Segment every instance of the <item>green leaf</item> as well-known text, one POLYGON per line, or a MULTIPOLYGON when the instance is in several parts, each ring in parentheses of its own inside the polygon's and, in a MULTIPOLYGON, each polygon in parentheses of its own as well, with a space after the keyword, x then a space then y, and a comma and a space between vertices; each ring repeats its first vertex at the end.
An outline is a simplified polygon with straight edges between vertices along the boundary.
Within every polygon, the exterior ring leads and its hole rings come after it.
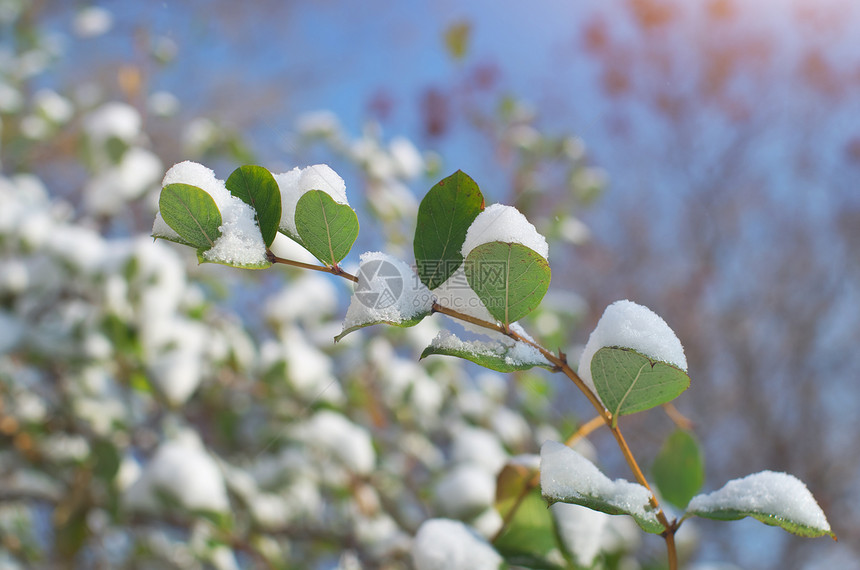
POLYGON ((690 379, 686 372, 671 364, 654 360, 632 349, 619 347, 604 347, 597 351, 591 360, 591 371, 594 384, 603 403, 613 415, 613 425, 620 415, 626 415, 652 408, 672 400, 689 387, 690 379))
POLYGON ((271 245, 278 230, 281 216, 281 197, 278 185, 271 173, 263 167, 252 165, 246 165, 235 169, 226 182, 226 187, 232 195, 237 197, 252 207, 266 247, 271 245))
POLYGON ((517 345, 509 346, 498 342, 468 341, 462 341, 452 334, 447 332, 446 339, 452 339, 456 342, 434 343, 424 349, 419 359, 432 355, 442 355, 459 357, 495 371, 505 373, 529 369, 535 366, 542 366, 551 370, 552 365, 543 358, 523 359, 522 347, 517 345))
POLYGON ((475 247, 468 255, 465 266, 465 273, 469 284, 493 316, 498 320, 507 325, 525 316, 537 307, 548 290, 551 274, 547 261, 535 251, 519 243, 489 242, 475 247))
POLYGON ((189 247, 196 248, 196 246, 184 239, 180 236, 164 235, 153 233, 151 237, 155 239, 161 239, 189 247))
POLYGON ((376 320, 364 322, 344 329, 341 333, 334 337, 334 341, 338 342, 348 334, 357 330, 370 326, 380 324, 386 324, 403 328, 411 327, 417 325, 426 316, 430 314, 429 312, 427 313, 421 314, 411 319, 401 321, 381 320, 376 320))
POLYGON ((700 489, 704 482, 704 465, 702 453, 698 442, 694 435, 685 430, 678 429, 669 436, 664 443, 654 462, 652 469, 654 480, 663 498, 680 509, 684 509, 690 500, 700 489))
POLYGON ((221 234, 220 227, 222 222, 220 212, 213 198, 200 188, 186 184, 174 183, 163 188, 159 200, 159 210, 165 222, 184 240, 194 247, 205 250, 211 248, 221 234))
POLYGON ((198 248, 197 253, 198 264, 209 263, 228 266, 236 268, 257 270, 269 268, 274 264, 267 259, 255 263, 242 263, 234 261, 226 261, 214 259, 210 259, 205 256, 206 250, 198 248))
POLYGON ((119 470, 121 458, 117 449, 113 444, 106 440, 99 439, 93 443, 91 457, 93 461, 93 473, 106 481, 112 481, 119 470))
POLYGON ((348 205, 336 203, 330 195, 322 190, 311 190, 302 195, 297 204, 295 219, 298 233, 304 247, 325 264, 334 266, 348 254, 358 235, 359 225, 355 211, 348 205))
POLYGON ((419 277, 429 289, 434 289, 443 283, 459 268, 463 261, 461 250, 469 227, 477 216, 484 208, 484 199, 477 184, 467 175, 460 170, 437 183, 427 194, 421 202, 418 212, 413 246, 419 277))
POLYGON ((544 498, 550 505, 556 502, 575 504, 612 515, 626 514, 631 516, 642 529, 650 533, 659 534, 666 530, 657 518, 656 513, 650 503, 651 494, 644 486, 621 479, 610 480, 590 461, 575 451, 558 442, 546 441, 541 448, 541 491, 544 498))
POLYGON ((555 531, 555 524, 551 513, 546 507, 537 485, 530 482, 537 475, 539 471, 520 464, 508 463, 502 470, 497 477, 495 508, 503 519, 511 519, 492 544, 508 564, 536 568, 554 569, 563 567, 558 564, 557 560, 563 560, 555 531))
MULTIPOLYGON (((55 519, 54 530, 54 547, 58 555, 66 560, 73 560, 86 542, 90 534, 87 518, 88 512, 86 504, 74 506, 72 512, 66 512, 64 519, 61 523, 55 519)), ((71 505, 67 502, 64 506, 68 510, 71 505)), ((78 502, 84 502, 87 498, 83 498, 78 502)))
POLYGON ((796 535, 807 537, 816 537, 828 535, 835 539, 835 535, 831 530, 824 513, 804 483, 792 475, 768 471, 764 471, 730 481, 719 490, 709 494, 697 495, 690 500, 685 518, 692 516, 727 521, 750 517, 772 526, 777 526, 796 535))
POLYGON ((467 20, 450 25, 445 32, 444 38, 446 47, 450 55, 456 60, 463 59, 467 54, 471 32, 471 25, 467 20))

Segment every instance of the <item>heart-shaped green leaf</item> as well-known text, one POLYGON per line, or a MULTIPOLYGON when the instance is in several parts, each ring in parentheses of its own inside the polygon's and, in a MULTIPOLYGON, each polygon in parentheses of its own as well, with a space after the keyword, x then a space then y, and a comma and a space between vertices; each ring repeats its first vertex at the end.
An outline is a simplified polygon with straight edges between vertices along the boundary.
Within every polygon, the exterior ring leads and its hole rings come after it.
POLYGON ((749 516, 769 525, 778 526, 794 534, 807 537, 816 537, 826 535, 835 538, 824 513, 804 483, 792 475, 769 471, 764 471, 730 481, 719 490, 709 494, 697 495, 690 500, 685 518, 693 516, 717 520, 736 520, 749 516))
POLYGON ((652 469, 654 480, 662 496, 672 504, 680 509, 684 509, 689 501, 700 489, 704 481, 704 465, 702 453, 698 442, 694 436, 686 430, 678 429, 669 436, 664 443, 654 462, 652 469))
POLYGON ((226 182, 226 187, 232 195, 237 197, 249 205, 255 212, 255 216, 266 247, 271 245, 277 232, 281 216, 281 197, 278 185, 271 173, 263 167, 252 165, 246 165, 235 169, 226 182))
POLYGON ((629 348, 615 347, 604 347, 597 351, 591 360, 591 371, 594 384, 603 403, 613 415, 613 423, 617 422, 618 417, 652 408, 672 400, 689 387, 690 379, 686 372, 677 367, 667 363, 653 360, 644 355, 629 348))
POLYGON ((519 342, 511 346, 499 342, 471 341, 465 341, 461 340, 451 333, 444 331, 421 353, 420 359, 433 355, 444 355, 462 358, 494 371, 505 373, 529 369, 536 366, 552 368, 552 365, 535 350, 532 350, 523 343, 519 342))
POLYGON ((477 216, 484 208, 484 200, 477 183, 462 171, 458 171, 434 185, 423 199, 419 207, 413 246, 419 278, 430 289, 434 289, 443 283, 459 268, 463 261, 461 250, 469 227, 477 216))
POLYGON ((193 247, 204 250, 211 248, 221 234, 220 227, 222 223, 221 214, 213 198, 207 193, 198 187, 179 183, 173 183, 163 188, 159 200, 159 210, 165 222, 184 240, 193 247))
POLYGON ((547 261, 532 249, 517 243, 489 242, 475 247, 466 258, 465 271, 468 283, 485 305, 494 318, 507 325, 525 316, 537 307, 548 290, 551 274, 547 261))
POLYGON ((298 234, 304 247, 325 264, 334 266, 348 254, 358 235, 359 225, 355 211, 348 205, 336 203, 328 193, 320 190, 311 190, 302 195, 297 204, 295 218, 298 234))

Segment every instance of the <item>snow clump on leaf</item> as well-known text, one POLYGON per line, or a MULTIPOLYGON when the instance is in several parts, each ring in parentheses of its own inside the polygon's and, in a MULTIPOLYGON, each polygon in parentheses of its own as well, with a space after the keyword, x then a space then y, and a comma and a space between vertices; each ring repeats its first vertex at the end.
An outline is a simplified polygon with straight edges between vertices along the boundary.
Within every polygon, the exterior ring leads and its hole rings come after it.
POLYGON ((619 347, 632 349, 653 360, 669 363, 686 372, 687 362, 683 347, 674 332, 662 318, 646 307, 627 300, 620 300, 613 303, 606 308, 595 329, 591 334, 579 360, 578 373, 582 380, 597 394, 591 372, 591 361, 597 351, 605 347, 619 347))

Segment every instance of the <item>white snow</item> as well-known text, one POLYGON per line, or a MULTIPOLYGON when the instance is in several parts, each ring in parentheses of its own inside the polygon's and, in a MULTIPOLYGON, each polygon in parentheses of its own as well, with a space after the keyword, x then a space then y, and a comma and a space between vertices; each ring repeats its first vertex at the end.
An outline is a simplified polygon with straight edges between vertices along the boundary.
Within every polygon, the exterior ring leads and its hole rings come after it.
POLYGON ((720 489, 709 494, 701 494, 693 497, 687 508, 689 513, 733 510, 771 515, 801 525, 830 532, 830 526, 824 513, 804 483, 792 475, 780 472, 764 471, 729 481, 720 489))
POLYGON ((127 490, 124 499, 129 508, 148 511, 156 509, 158 502, 158 491, 163 492, 174 498, 187 509, 217 512, 227 512, 230 507, 223 476, 216 463, 203 447, 196 433, 186 429, 174 439, 161 444, 153 457, 144 469, 141 475, 127 490))
POLYGON ((52 128, 46 119, 41 116, 33 115, 27 115, 21 119, 20 126, 21 133, 27 138, 35 140, 42 140, 48 137, 52 128))
POLYGON ((206 150, 218 138, 219 129, 212 120, 205 118, 198 118, 190 121, 185 125, 182 137, 182 144, 186 152, 197 155, 203 154, 206 150))
POLYGON ((531 429, 527 420, 519 413, 507 407, 503 406, 495 410, 490 419, 490 425, 493 430, 505 445, 513 449, 519 449, 527 447, 526 443, 531 433, 531 429))
POLYGON ((460 519, 470 517, 485 510, 493 504, 496 490, 496 481, 494 476, 485 469, 475 464, 468 463, 456 466, 452 469, 448 470, 435 486, 435 496, 443 514, 450 517, 460 519))
POLYGON ((152 229, 152 236, 156 237, 174 239, 181 239, 181 236, 165 222, 159 210, 155 216, 152 229))
POLYGON ((507 462, 510 465, 521 466, 534 472, 537 472, 540 468, 540 456, 536 454, 520 454, 509 458, 507 462))
POLYGON ((558 502, 550 507, 558 529, 559 536, 565 548, 573 557, 578 566, 590 568, 601 549, 603 535, 611 517, 603 512, 593 510, 583 506, 558 502))
MULTIPOLYGON (((118 164, 112 165, 97 174, 86 183, 84 188, 86 208, 89 212, 106 215, 116 214, 125 207, 128 201, 138 198, 147 190, 157 183, 163 169, 160 159, 150 151, 139 147, 133 147, 124 153, 118 164)), ((161 220, 161 224, 174 234, 176 234, 161 220)))
MULTIPOLYGON (((188 160, 175 165, 166 173, 161 187, 174 183, 181 183, 197 186, 212 196, 222 216, 221 235, 215 242, 214 246, 203 254, 205 258, 211 261, 252 265, 267 263, 265 244, 256 222, 252 208, 240 199, 232 196, 226 188, 224 181, 216 178, 213 171, 200 164, 188 160)), ((153 224, 153 235, 163 237, 170 236, 164 229, 165 224, 159 214, 153 224)))
POLYGON ((311 419, 296 427, 295 432, 296 436, 318 451, 338 459, 341 464, 352 473, 359 475, 367 475, 373 470, 376 462, 376 457, 370 434, 366 428, 353 423, 339 413, 329 410, 320 410, 311 419))
POLYGON ((57 124, 62 124, 67 122, 73 117, 74 111, 74 107, 68 99, 49 89, 43 89, 36 92, 33 96, 33 102, 35 110, 49 120, 57 124))
POLYGON ((498 204, 493 204, 480 213, 472 223, 467 232, 461 251, 464 258, 476 247, 482 244, 497 241, 508 243, 518 243, 533 250, 546 259, 548 255, 548 245, 545 238, 537 232, 536 228, 515 207, 498 204))
POLYGON ((94 230, 82 225, 69 225, 56 225, 47 237, 45 248, 59 257, 64 257, 67 261, 83 271, 89 273, 98 270, 104 262, 107 251, 107 245, 104 239, 94 230))
POLYGON ((497 475, 507 461, 508 456, 497 436, 493 432, 479 427, 457 424, 451 428, 454 435, 451 447, 451 460, 456 463, 478 465, 493 476, 497 475))
POLYGON ((463 340, 453 333, 442 329, 431 342, 432 347, 441 349, 462 351, 470 354, 501 358, 509 365, 516 366, 531 364, 536 365, 551 366, 544 356, 534 347, 523 342, 517 341, 510 344, 495 341, 463 340))
POLYGON ((591 233, 588 227, 582 221, 577 218, 572 216, 567 216, 561 223, 559 229, 561 237, 565 240, 575 245, 582 245, 590 239, 591 233))
POLYGON ((490 544, 462 522, 448 519, 428 519, 419 528, 412 545, 412 558, 416 570, 497 570, 503 560, 490 544))
MULTIPOLYGON (((303 331, 295 326, 283 326, 278 343, 264 344, 261 356, 266 363, 281 359, 286 362, 287 380, 300 397, 308 401, 318 400, 333 404, 342 403, 345 399, 340 383, 333 372, 333 362, 331 358, 314 345, 303 331)), ((331 342, 329 337, 325 342, 331 342)))
POLYGON ((607 477, 590 461, 572 449, 559 442, 547 441, 541 446, 541 488, 543 496, 556 500, 597 498, 606 503, 645 520, 652 520, 655 524, 659 524, 655 513, 650 507, 651 493, 644 486, 621 479, 613 481, 607 477))
POLYGON ((591 334, 579 360, 578 374, 597 396, 591 373, 591 362, 595 352, 604 347, 621 347, 633 349, 654 360, 668 363, 686 371, 687 363, 683 347, 675 334, 663 319, 646 307, 627 300, 620 300, 613 303, 606 308, 595 329, 591 334))
POLYGON ((75 17, 73 21, 73 28, 74 32, 78 37, 85 38, 92 38, 103 34, 111 29, 113 22, 113 17, 111 13, 105 9, 97 6, 89 6, 80 10, 75 17))
POLYGON ((337 173, 326 164, 317 164, 300 169, 297 167, 287 172, 273 175, 279 186, 281 194, 282 214, 279 227, 294 236, 298 235, 295 220, 296 207, 299 200, 306 192, 313 190, 320 190, 329 194, 336 203, 348 205, 345 183, 337 173))
POLYGON ((97 144, 102 144, 110 138, 114 137, 127 143, 131 143, 141 132, 141 117, 135 108, 125 103, 115 102, 109 102, 97 108, 85 117, 83 123, 85 131, 97 144))
POLYGON ((424 169, 424 162, 423 158, 412 142, 408 139, 404 137, 395 137, 389 144, 389 149, 397 174, 403 178, 410 179, 418 177, 424 169))
POLYGON ((333 313, 337 309, 338 297, 338 292, 331 279, 312 271, 308 271, 290 282, 290 286, 282 289, 267 299, 264 306, 264 312, 269 322, 290 322, 298 320, 317 321, 333 313))
POLYGON ((171 319, 170 327, 174 342, 167 345, 174 348, 165 349, 149 358, 148 369, 150 373, 150 380, 154 382, 171 405, 178 406, 184 404, 196 390, 201 380, 203 371, 204 350, 209 334, 205 326, 197 322, 171 319))
POLYGON ((498 533, 502 527, 504 523, 503 519, 497 510, 493 507, 489 507, 483 512, 470 520, 470 524, 476 532, 485 538, 490 539, 498 533))
POLYGON ((0 111, 11 114, 19 111, 23 104, 24 99, 18 90, 4 81, 0 80, 0 111))
POLYGON ((356 285, 343 325, 344 330, 365 324, 381 322, 401 323, 430 312, 434 297, 408 264, 392 256, 379 252, 366 252, 361 255, 359 268, 357 273, 359 281, 356 285))
POLYGON ((175 95, 167 91, 156 91, 147 97, 147 108, 154 115, 162 117, 167 117, 175 115, 178 111, 180 107, 180 101, 175 95))
POLYGON ((13 350, 25 335, 26 329, 24 323, 14 315, 0 309, 0 355, 4 354, 13 350))
POLYGON ((41 451, 52 460, 60 462, 84 462, 89 456, 91 449, 87 439, 80 435, 67 434, 61 432, 49 435, 42 439, 41 444, 41 451))
POLYGON ((341 130, 340 122, 337 116, 332 112, 328 110, 319 110, 305 113, 298 118, 296 122, 296 129, 302 136, 315 136, 324 137, 337 135, 341 130))

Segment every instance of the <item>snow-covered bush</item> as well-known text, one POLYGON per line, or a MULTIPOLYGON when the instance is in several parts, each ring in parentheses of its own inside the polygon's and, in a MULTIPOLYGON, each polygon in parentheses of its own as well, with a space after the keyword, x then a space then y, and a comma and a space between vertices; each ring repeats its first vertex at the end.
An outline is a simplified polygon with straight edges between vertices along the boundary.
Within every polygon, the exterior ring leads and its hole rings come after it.
MULTIPOLYGON (((552 568, 628 565, 642 539, 635 526, 664 535, 671 555, 673 534, 687 517, 736 518, 748 515, 805 535, 828 533, 827 521, 801 482, 785 474, 758 473, 701 496, 701 456, 693 436, 681 429, 670 437, 657 459, 654 480, 662 498, 687 513, 676 517, 661 509, 622 438, 617 418, 669 400, 688 384, 683 350, 666 323, 645 308, 626 301, 611 306, 590 340, 576 375, 563 353, 551 353, 515 321, 530 318, 543 337, 559 338, 566 314, 582 310, 576 295, 549 291, 549 244, 582 241, 588 232, 568 208, 558 216, 528 217, 508 205, 485 205, 476 183, 459 171, 441 181, 420 201, 413 191, 428 174, 436 179, 442 161, 400 136, 386 140, 374 125, 352 138, 330 112, 313 113, 298 120, 295 144, 322 143, 326 153, 356 168, 361 195, 324 163, 274 173, 247 165, 222 180, 202 164, 183 162, 165 171, 166 153, 153 146, 148 120, 176 115, 179 100, 164 90, 145 94, 145 106, 106 97, 92 84, 68 92, 26 84, 60 54, 55 42, 21 33, 20 54, 3 51, 0 63, 1 148, 0 229, 0 567, 357 568, 490 568, 503 564, 552 568), (535 366, 562 373, 582 389, 598 416, 568 433, 547 413, 550 397, 505 380, 535 366), (602 424, 616 437, 638 481, 611 481, 599 471, 585 435, 602 424), (195 248, 199 261, 288 272, 265 284, 236 280, 228 268, 196 267, 194 257, 149 235, 153 235, 195 248), (382 221, 379 250, 348 261, 360 220, 382 221), (55 156, 67 185, 58 190, 56 171, 37 176, 45 156, 55 156), (444 313, 465 330, 444 330, 432 313, 444 313), (401 259, 411 241, 415 259, 401 259), (355 283, 346 305, 346 280, 355 283)), ((558 146, 570 182, 589 193, 602 184, 602 173, 586 165, 582 143, 573 137, 541 145, 543 135, 523 118, 500 129, 509 148, 529 153, 528 167, 538 172, 541 147, 558 146)), ((182 151, 196 159, 245 154, 233 135, 208 118, 185 124, 182 151)), ((79 38, 94 38, 114 25, 107 9, 82 7, 71 28, 79 38)), ((14 19, 27 3, 4 2, 2 25, 14 19)), ((168 59, 175 47, 165 40, 151 46, 158 61, 168 59)))
MULTIPOLYGON (((592 566, 605 544, 606 515, 628 515, 643 531, 664 537, 669 568, 679 567, 675 535, 686 519, 696 516, 724 521, 752 517, 803 536, 833 535, 826 517, 804 484, 788 474, 765 471, 731 482, 714 494, 696 495, 703 482, 701 453, 694 437, 681 428, 669 438, 654 465, 655 493, 635 459, 618 425, 621 417, 667 404, 690 386, 683 346, 666 322, 647 308, 624 299, 608 306, 580 356, 578 373, 569 365, 565 353, 546 350, 517 323, 538 306, 549 288, 548 242, 516 208, 496 204, 488 207, 476 182, 459 170, 432 187, 417 209, 413 267, 383 252, 364 253, 355 276, 340 266, 358 236, 358 217, 347 201, 344 183, 330 168, 320 165, 309 167, 313 182, 301 183, 308 168, 277 176, 258 166, 241 166, 223 183, 213 186, 214 174, 193 162, 172 167, 165 177, 153 235, 196 248, 198 260, 252 268, 281 264, 326 272, 356 283, 338 341, 367 326, 384 323, 398 327, 414 327, 436 312, 462 322, 482 338, 463 340, 442 329, 420 356, 443 355, 459 357, 500 373, 541 366, 567 376, 593 405, 599 421, 611 431, 636 480, 609 480, 592 461, 559 441, 543 441, 539 461, 509 458, 493 432, 464 426, 457 431, 450 451, 456 464, 435 483, 434 494, 441 515, 471 522, 473 530, 454 520, 436 519, 423 522, 411 547, 416 568, 493 568, 504 562, 530 567, 592 566), (310 252, 320 263, 311 264, 278 256, 270 249, 279 231, 310 252), (248 223, 238 230, 222 219, 219 208, 228 193, 248 206, 248 223), (661 498, 683 512, 678 516, 661 506, 661 498), (481 531, 491 538, 492 546, 479 537, 481 531), (542 507, 544 500, 555 507, 551 512, 542 507), (597 514, 564 505, 584 506, 597 514), (221 243, 236 244, 226 253, 221 243)), ((326 479, 343 467, 354 477, 371 475, 374 459, 366 436, 360 436, 336 413, 318 412, 310 428, 297 430, 298 441, 314 433, 331 464, 326 479)), ((585 436, 586 424, 572 438, 585 436)))

